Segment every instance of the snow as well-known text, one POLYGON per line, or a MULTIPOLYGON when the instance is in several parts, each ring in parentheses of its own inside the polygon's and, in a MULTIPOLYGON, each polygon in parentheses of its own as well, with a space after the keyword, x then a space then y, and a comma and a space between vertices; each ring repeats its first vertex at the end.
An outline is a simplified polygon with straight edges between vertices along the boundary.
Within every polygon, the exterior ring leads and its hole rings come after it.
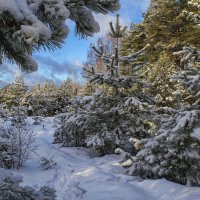
POLYGON ((128 99, 125 103, 125 106, 127 106, 134 105, 132 106, 143 108, 143 106, 141 102, 137 99, 133 97, 129 98, 128 99))
POLYGON ((194 111, 185 111, 181 113, 184 116, 180 116, 177 118, 177 122, 178 122, 176 126, 172 129, 172 132, 176 132, 176 131, 185 127, 185 126, 192 127, 192 126, 194 122, 198 117, 197 113, 194 109, 194 111))
POLYGON ((46 184, 55 187, 57 192, 58 200, 124 200, 199 200, 200 194, 200 188, 188 187, 170 182, 163 179, 159 180, 149 180, 141 181, 136 177, 125 175, 126 169, 122 168, 119 163, 122 158, 120 155, 109 155, 102 157, 94 157, 87 149, 81 148, 62 148, 58 145, 52 144, 53 138, 53 134, 55 130, 54 122, 54 118, 45 118, 43 122, 39 125, 32 125, 34 121, 29 117, 30 126, 36 134, 36 142, 38 149, 33 154, 32 159, 28 161, 24 167, 18 170, 11 170, 14 174, 23 176, 23 185, 27 185, 35 187, 36 189, 46 184), (51 155, 58 164, 51 169, 47 170, 43 170, 39 167, 40 157, 51 155))
POLYGON ((22 33, 30 37, 27 41, 29 43, 33 40, 38 41, 40 36, 45 36, 45 40, 50 39, 51 35, 51 30, 43 23, 37 19, 37 18, 29 8, 29 7, 26 0, 11 0, 3 1, 5 0, 0 0, 0 10, 1 12, 5 11, 9 11, 15 18, 15 19, 22 20, 26 20, 32 23, 32 25, 22 25, 20 31, 16 32, 16 34, 22 33))
POLYGON ((198 139, 199 141, 200 139, 200 128, 197 128, 193 131, 195 132, 191 135, 194 137, 198 139))
POLYGON ((19 9, 16 1, 12 0, 5 0, 7 1, 3 0, 0 0, 0 6, 1 4, 0 9, 1 12, 6 11, 10 11, 17 20, 22 20, 23 18, 23 16, 19 9))

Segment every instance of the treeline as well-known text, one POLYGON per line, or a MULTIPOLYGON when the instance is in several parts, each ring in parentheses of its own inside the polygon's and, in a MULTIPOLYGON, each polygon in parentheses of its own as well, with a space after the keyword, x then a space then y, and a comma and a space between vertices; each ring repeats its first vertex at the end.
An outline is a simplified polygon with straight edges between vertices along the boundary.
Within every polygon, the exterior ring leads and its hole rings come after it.
POLYGON ((47 81, 43 84, 39 84, 33 85, 30 88, 26 85, 22 76, 18 76, 14 82, 0 89, 0 104, 3 104, 5 108, 10 109, 15 106, 22 106, 26 108, 28 116, 53 116, 59 113, 67 111, 67 107, 69 103, 69 99, 81 93, 84 89, 82 85, 70 79, 64 81, 58 86, 52 81, 47 81))

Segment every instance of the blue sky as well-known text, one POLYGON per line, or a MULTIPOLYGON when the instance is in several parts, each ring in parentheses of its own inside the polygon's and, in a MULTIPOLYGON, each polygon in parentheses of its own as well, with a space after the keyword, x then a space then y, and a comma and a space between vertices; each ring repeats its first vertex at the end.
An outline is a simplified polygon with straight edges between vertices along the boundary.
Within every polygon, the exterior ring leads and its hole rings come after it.
MULTIPOLYGON (((61 49, 57 49, 56 51, 52 52, 37 52, 34 56, 39 65, 38 71, 25 76, 25 80, 28 85, 45 82, 47 80, 52 80, 59 84, 63 80, 69 77, 76 79, 76 81, 81 81, 82 64, 86 59, 87 55, 87 51, 91 43, 95 43, 96 39, 100 36, 104 35, 110 30, 108 25, 109 21, 115 21, 115 14, 104 15, 98 14, 100 15, 94 16, 100 25, 101 31, 90 38, 85 39, 81 39, 75 36, 74 31, 74 26, 73 22, 69 21, 65 22, 69 25, 70 33, 66 39, 64 44, 61 49)), ((142 20, 142 14, 147 8, 149 4, 149 0, 121 0, 121 8, 118 12, 121 17, 121 23, 124 25, 130 25, 132 22, 137 23, 142 20)), ((4 85, 8 83, 13 81, 20 73, 20 71, 16 65, 4 64, 4 68, 5 68, 3 76, 0 81, 0 85, 4 85)))

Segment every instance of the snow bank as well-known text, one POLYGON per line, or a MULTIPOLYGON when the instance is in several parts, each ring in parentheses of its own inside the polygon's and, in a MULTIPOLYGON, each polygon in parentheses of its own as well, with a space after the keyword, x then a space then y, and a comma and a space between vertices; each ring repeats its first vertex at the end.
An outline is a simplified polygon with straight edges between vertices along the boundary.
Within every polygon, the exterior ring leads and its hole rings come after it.
MULTIPOLYGON (((119 162, 122 158, 117 155, 109 155, 101 157, 92 158, 86 149, 82 148, 61 148, 57 145, 52 144, 54 130, 55 128, 53 122, 55 118, 45 118, 42 124, 38 125, 32 125, 33 130, 37 135, 36 140, 38 147, 37 152, 33 155, 33 159, 27 162, 26 166, 17 171, 15 170, 11 171, 15 174, 23 176, 24 183, 22 184, 35 187, 37 189, 43 185, 53 186, 57 191, 58 200, 106 200, 184 200, 199 200, 200 194, 200 188, 191 188, 170 182, 163 179, 159 180, 150 180, 140 181, 135 177, 125 175, 125 169, 120 166, 119 162), (42 170, 39 166, 40 156, 52 155, 57 163, 58 165, 49 170, 42 170)), ((30 123, 34 123, 32 119, 29 119, 30 123)), ((200 129, 197 129, 198 134, 200 129)))

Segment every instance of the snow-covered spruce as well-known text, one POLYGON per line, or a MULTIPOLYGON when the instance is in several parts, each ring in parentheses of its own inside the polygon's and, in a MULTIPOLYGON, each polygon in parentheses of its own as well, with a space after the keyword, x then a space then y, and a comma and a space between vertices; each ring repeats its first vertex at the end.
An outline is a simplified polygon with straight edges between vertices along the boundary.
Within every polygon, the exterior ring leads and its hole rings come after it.
MULTIPOLYGON (((86 97, 82 98, 78 96, 74 101, 76 100, 76 105, 81 107, 79 107, 72 112, 60 117, 61 126, 59 127, 54 135, 54 139, 56 143, 61 143, 65 146, 84 146, 93 147, 98 150, 101 154, 110 153, 114 152, 115 148, 120 147, 130 151, 132 147, 128 140, 131 137, 143 138, 148 137, 151 133, 151 125, 148 119, 144 119, 147 114, 146 105, 140 102, 136 99, 131 99, 122 94, 117 96, 107 96, 107 94, 102 92, 86 97)), ((72 104, 75 105, 75 102, 72 104)))
POLYGON ((167 120, 163 123, 159 131, 157 136, 148 140, 144 147, 136 156, 132 166, 129 172, 131 175, 135 175, 139 176, 143 178, 152 178, 154 179, 163 178, 183 184, 192 185, 198 185, 200 184, 199 180, 200 176, 199 170, 200 164, 200 147, 199 149, 200 142, 198 139, 192 136, 193 131, 196 124, 198 120, 199 113, 193 111, 181 111, 173 113, 167 120))
POLYGON ((23 181, 21 176, 15 176, 10 173, 7 171, 0 168, 0 199, 5 200, 31 200, 29 199, 36 200, 55 200, 56 198, 56 191, 52 188, 48 186, 44 186, 42 187, 37 191, 31 187, 26 186, 24 187, 19 185, 23 182, 23 181))
MULTIPOLYGON (((141 89, 149 85, 142 81, 140 76, 135 76, 129 77, 120 75, 119 63, 126 61, 126 63, 135 60, 145 51, 146 47, 140 51, 125 57, 119 57, 119 47, 115 47, 115 55, 109 56, 104 54, 104 50, 101 45, 98 50, 95 46, 94 49, 98 57, 102 58, 105 64, 106 74, 96 73, 94 67, 85 69, 85 77, 89 80, 90 84, 106 85, 111 92, 110 93, 102 90, 97 90, 93 95, 84 97, 77 97, 71 100, 71 104, 73 111, 65 116, 61 121, 61 125, 56 132, 54 136, 56 142, 61 143, 65 146, 86 146, 95 148, 102 154, 113 153, 115 148, 120 147, 131 152, 132 146, 128 140, 131 137, 141 138, 150 137, 153 133, 152 128, 153 130, 153 106, 150 106, 149 103, 154 103, 154 100, 146 94, 144 94, 132 88, 137 87, 141 89)), ((116 31, 111 22, 111 36, 116 38, 118 44, 120 38, 125 34, 125 28, 121 28, 119 21, 119 16, 117 16, 116 31)))
POLYGON ((46 49, 53 49, 57 47, 60 47, 69 31, 65 22, 68 18, 76 23, 76 32, 83 37, 88 36, 92 36, 94 33, 99 31, 99 25, 94 18, 93 13, 101 13, 106 14, 106 13, 118 10, 120 6, 119 0, 111 0, 107 1, 97 0, 93 1, 77 0, 55 0, 51 1, 43 0, 0 0, 0 26, 1 24, 0 37, 1 42, 0 47, 0 60, 1 62, 7 59, 14 61, 27 71, 33 71, 37 70, 37 64, 31 56, 34 51, 43 47, 46 49))
POLYGON ((180 106, 180 109, 160 108, 159 111, 161 112, 160 117, 162 119, 160 128, 156 136, 146 141, 141 141, 143 144, 143 149, 137 153, 136 157, 127 157, 126 153, 123 154, 128 158, 123 161, 131 160, 131 165, 129 172, 132 175, 136 175, 146 179, 147 178, 154 178, 152 179, 164 178, 178 183, 196 186, 200 186, 200 174, 199 170, 200 166, 200 141, 197 132, 199 131, 200 121, 200 71, 195 66, 195 62, 199 61, 199 57, 193 49, 187 47, 177 54, 183 54, 182 62, 185 70, 174 75, 172 78, 177 81, 187 89, 190 93, 189 100, 190 98, 190 104, 185 104, 180 106))

